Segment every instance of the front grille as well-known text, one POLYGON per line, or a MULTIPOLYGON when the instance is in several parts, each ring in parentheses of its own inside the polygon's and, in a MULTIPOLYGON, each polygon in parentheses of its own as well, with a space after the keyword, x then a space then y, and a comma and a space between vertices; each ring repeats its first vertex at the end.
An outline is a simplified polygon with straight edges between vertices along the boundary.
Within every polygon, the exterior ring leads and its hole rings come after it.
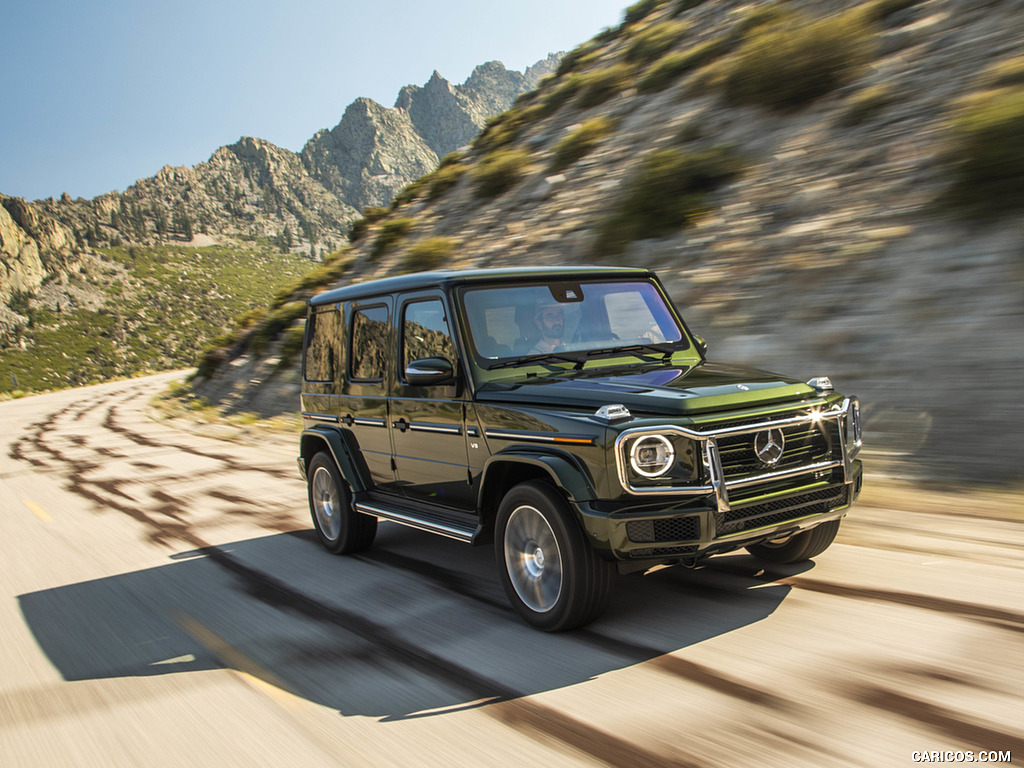
POLYGON ((699 539, 700 535, 700 519, 694 515, 687 517, 678 517, 655 520, 639 520, 627 522, 626 529, 628 538, 634 542, 657 542, 699 539))
POLYGON ((724 514, 718 528, 719 535, 739 532, 761 527, 780 524, 789 520, 814 514, 822 514, 846 502, 846 488, 841 486, 832 486, 812 492, 783 499, 731 509, 724 514))
MULTIPOLYGON (((785 441, 784 450, 779 461, 773 465, 766 465, 759 460, 753 447, 757 432, 720 437, 717 441, 725 480, 736 480, 773 471, 780 471, 830 460, 838 443, 837 426, 835 421, 824 420, 818 423, 800 424, 782 428, 785 441)), ((729 424, 716 426, 736 426, 729 424)))

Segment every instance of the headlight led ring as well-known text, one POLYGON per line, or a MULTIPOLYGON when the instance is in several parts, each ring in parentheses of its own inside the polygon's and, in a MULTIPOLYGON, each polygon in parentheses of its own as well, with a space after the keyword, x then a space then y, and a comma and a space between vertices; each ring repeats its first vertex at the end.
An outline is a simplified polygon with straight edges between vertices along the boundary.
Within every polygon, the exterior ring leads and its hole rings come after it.
POLYGON ((630 450, 630 463, 634 471, 647 478, 655 478, 665 474, 672 467, 675 456, 675 451, 670 441, 662 435, 649 435, 635 441, 630 450))

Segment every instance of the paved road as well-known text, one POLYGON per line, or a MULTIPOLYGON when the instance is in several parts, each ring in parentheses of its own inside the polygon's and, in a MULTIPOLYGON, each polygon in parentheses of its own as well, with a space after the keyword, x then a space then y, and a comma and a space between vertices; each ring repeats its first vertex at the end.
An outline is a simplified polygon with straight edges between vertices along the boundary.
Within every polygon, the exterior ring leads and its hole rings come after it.
POLYGON ((262 438, 242 444, 197 436, 152 419, 146 403, 171 378, 166 375, 11 401, 0 407, 0 766, 512 766, 911 766, 915 750, 1009 750, 1024 761, 1024 599, 1020 523, 995 511, 978 516, 947 502, 928 512, 862 507, 844 525, 839 542, 809 567, 764 567, 748 556, 724 556, 699 569, 669 568, 621 578, 607 618, 585 630, 557 637, 532 631, 515 618, 496 583, 491 552, 383 523, 374 549, 362 557, 332 557, 311 536, 291 438, 262 438))

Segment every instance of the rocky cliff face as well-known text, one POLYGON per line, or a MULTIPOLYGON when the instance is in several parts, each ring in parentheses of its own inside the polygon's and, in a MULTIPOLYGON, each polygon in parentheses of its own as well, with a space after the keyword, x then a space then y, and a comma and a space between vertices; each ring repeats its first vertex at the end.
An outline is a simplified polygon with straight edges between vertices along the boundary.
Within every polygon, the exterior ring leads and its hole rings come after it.
POLYGON ((392 109, 387 109, 369 99, 359 99, 347 108, 339 124, 333 129, 319 131, 302 149, 302 158, 311 175, 355 209, 386 205, 401 188, 435 168, 442 157, 472 141, 483 127, 487 119, 508 109, 519 95, 530 89, 537 79, 557 66, 558 56, 553 55, 527 70, 527 74, 507 70, 499 61, 477 66, 463 85, 453 85, 435 71, 424 87, 409 85, 401 90, 392 109))
POLYGON ((397 191, 436 167, 441 156, 471 141, 487 118, 504 110, 540 76, 558 64, 554 54, 522 73, 507 70, 498 61, 479 66, 462 86, 453 86, 436 72, 425 85, 404 87, 391 110, 365 98, 351 104, 336 127, 316 133, 298 154, 257 138, 244 137, 234 144, 219 149, 206 161, 190 168, 165 166, 153 177, 141 179, 122 193, 112 192, 90 200, 63 197, 30 203, 6 197, 0 217, 0 306, 8 302, 13 292, 34 293, 47 275, 58 276, 73 266, 77 255, 93 247, 126 243, 183 242, 202 234, 212 238, 268 238, 286 249, 318 256, 343 244, 350 224, 364 207, 387 205, 397 191))
MULTIPOLYGON (((641 4, 648 15, 586 43, 568 55, 558 74, 491 126, 466 155, 425 179, 419 193, 371 228, 349 253, 348 282, 419 269, 424 241, 448 243, 448 267, 591 263, 627 264, 658 269, 692 328, 710 340, 712 356, 802 376, 830 374, 840 388, 862 396, 875 468, 890 464, 897 472, 971 481, 1020 479, 1017 443, 1024 424, 1020 382, 1024 377, 1024 272, 1024 112, 1024 4, 1017 0, 894 0, 764 3, 664 1, 641 4), (392 219, 402 219, 404 236, 395 241, 392 219), (984 120, 972 119, 991 102, 984 120)), ((249 399, 267 410, 296 408, 295 398, 268 387, 249 399)), ((236 371, 260 364, 254 356, 236 362, 236 371)), ((218 392, 233 376, 224 369, 218 392)))
MULTIPOLYGON (((34 294, 47 276, 73 269, 80 259, 81 253, 70 230, 48 217, 39 213, 37 209, 23 200, 0 195, 0 305, 6 305, 15 294, 34 294)), ((6 325, 5 318, 0 318, 0 325, 6 325)))

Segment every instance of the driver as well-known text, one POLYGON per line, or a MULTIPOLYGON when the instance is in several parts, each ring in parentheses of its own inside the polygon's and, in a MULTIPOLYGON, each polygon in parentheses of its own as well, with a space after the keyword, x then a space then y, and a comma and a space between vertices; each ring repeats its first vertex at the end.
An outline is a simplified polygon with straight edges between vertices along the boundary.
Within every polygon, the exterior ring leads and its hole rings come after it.
POLYGON ((555 348, 561 345, 564 332, 564 316, 562 308, 557 304, 541 304, 535 313, 534 321, 540 333, 540 338, 530 352, 532 354, 544 354, 553 352, 555 348))

